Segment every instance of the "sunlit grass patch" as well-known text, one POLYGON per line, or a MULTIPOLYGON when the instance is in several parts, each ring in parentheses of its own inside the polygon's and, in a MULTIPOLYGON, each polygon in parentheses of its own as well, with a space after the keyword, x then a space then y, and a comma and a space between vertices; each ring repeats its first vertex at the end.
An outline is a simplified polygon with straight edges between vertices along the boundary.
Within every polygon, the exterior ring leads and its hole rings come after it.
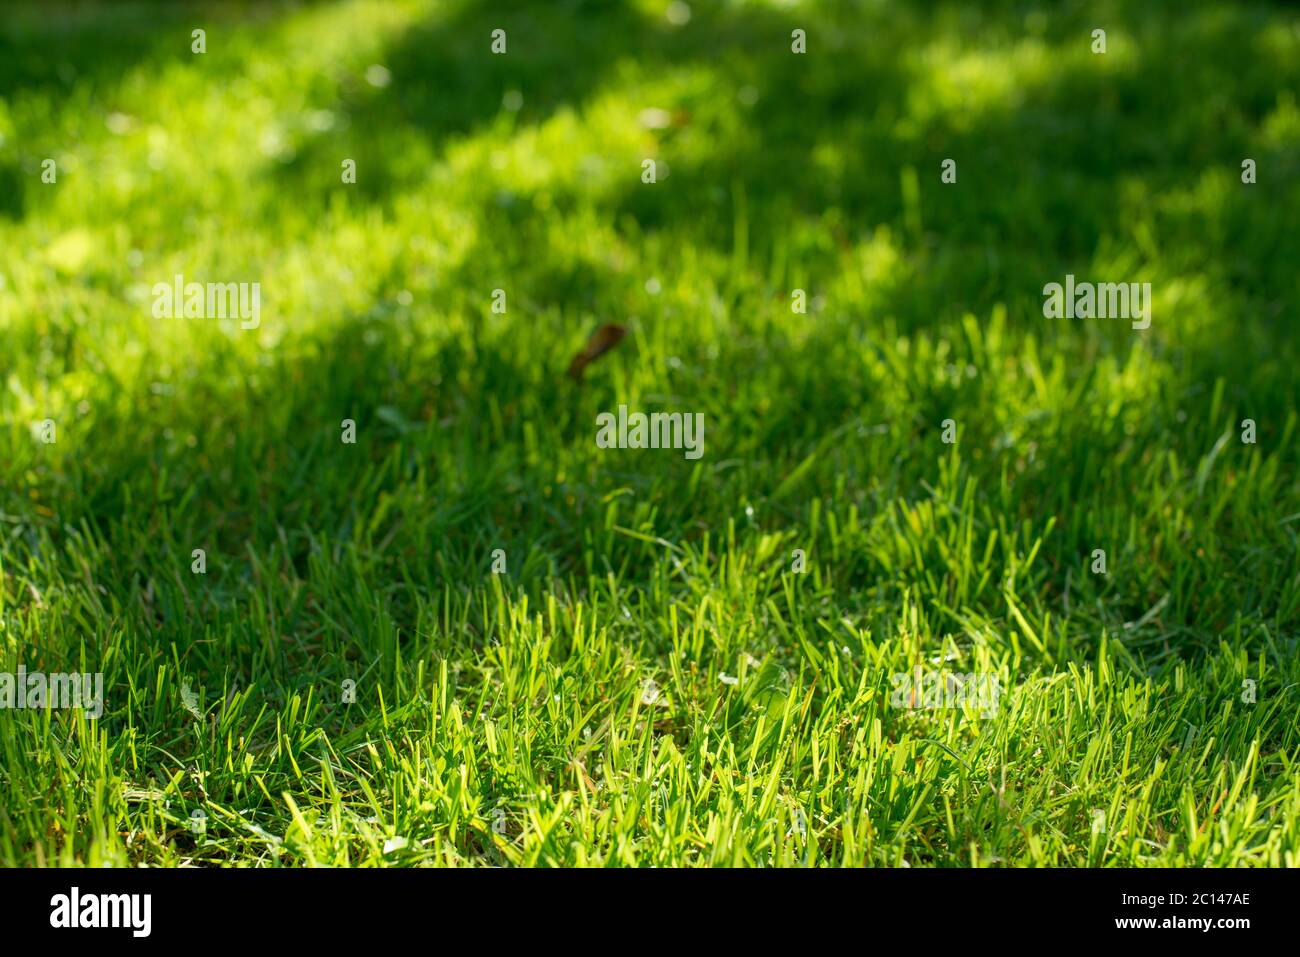
POLYGON ((1297 17, 1281 5, 1051 7, 792 3, 655 3, 56 4, 51 18, 22 3, 0 32, 0 454, 0 667, 104 673, 105 716, 0 709, 0 861, 10 864, 405 865, 1300 865, 1296 635, 1300 617, 1295 362, 1297 168, 1292 158, 1297 17), (1151 325, 1046 317, 1043 288, 1069 274, 1091 282, 1151 282, 1151 325), (597 446, 596 417, 619 408, 703 416, 705 453, 597 446), (260 283, 261 321, 153 316, 154 288, 179 276, 200 283, 260 283), (916 667, 998 688, 997 708, 890 697, 916 667), (576 384, 565 369, 604 323, 626 333, 576 384), (1090 50, 1094 17, 1109 31, 1105 55, 1090 50), (209 53, 190 53, 190 30, 202 26, 209 53), (494 28, 508 30, 508 53, 490 52, 494 28))

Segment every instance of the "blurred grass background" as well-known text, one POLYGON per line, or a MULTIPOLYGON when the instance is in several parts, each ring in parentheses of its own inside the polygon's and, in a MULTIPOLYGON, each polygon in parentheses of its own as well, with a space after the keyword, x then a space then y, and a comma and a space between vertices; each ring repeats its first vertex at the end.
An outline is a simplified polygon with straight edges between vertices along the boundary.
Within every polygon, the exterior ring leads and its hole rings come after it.
POLYGON ((1278 863, 1297 852, 1296 625, 1300 602, 1295 434, 1300 183, 1300 15, 1274 3, 911 3, 393 2, 312 3, 14 3, 0 15, 0 660, 107 672, 106 718, 0 716, 9 725, 4 860, 391 860, 381 846, 399 830, 428 840, 414 861, 619 862, 1278 863), (1000 672, 1025 700, 996 721, 890 713, 879 700, 890 674, 920 659, 1000 672), (595 448, 594 416, 617 406, 705 413, 705 458, 595 448), (1042 286, 1071 274, 1090 281, 1151 281, 1153 325, 1043 319, 1042 286), (189 281, 260 281, 262 325, 152 318, 150 288, 180 273, 189 281), (766 778, 816 832, 810 841, 754 795, 726 807, 687 795, 711 753, 731 770, 766 778), (556 741, 499 759, 481 722, 425 728, 460 693, 483 715, 556 741), (663 733, 675 741, 682 793, 646 819, 599 812, 650 793, 663 733), (787 717, 775 739, 748 693, 718 683, 753 663, 806 725, 787 717), (576 749, 627 751, 580 825, 569 821, 591 778, 571 770, 576 749), (625 322, 630 336, 576 387, 562 373, 593 328, 625 322), (642 741, 636 700, 651 676, 668 689, 675 723, 642 741), (1126 835, 1097 845, 1088 809, 1132 798, 1126 835), (1024 793, 991 804, 970 769, 1023 775, 1024 793), (402 734, 451 750, 440 771, 403 764, 402 734), (206 807, 215 824, 207 846, 180 835, 189 806, 206 807), (204 691, 206 727, 178 704, 183 680, 204 691), (811 742, 844 752, 833 771, 808 764, 811 742), (964 759, 915 757, 928 734, 964 759), (708 748, 720 733, 749 758, 733 764, 708 748), (1243 678, 1262 682, 1260 705, 1240 713, 1243 678), (509 841, 484 826, 495 806, 510 811, 509 841), (336 688, 358 678, 361 705, 340 710, 336 688), (1199 826, 1218 796, 1227 835, 1199 826), (327 818, 299 823, 281 792, 327 818), (191 549, 208 550, 207 577, 190 574, 191 549), (490 575, 491 549, 507 551, 509 575, 490 575), (33 423, 55 420, 58 442, 41 444, 33 423), (1107 550, 1109 575, 1089 574, 1094 548, 1107 550), (810 556, 807 576, 789 573, 793 548, 810 556), (1242 419, 1257 421, 1258 445, 1240 443, 1242 419), (791 314, 792 289, 808 291, 808 314, 791 314), (1188 726, 1217 744, 1191 755, 1188 726), (807 31, 808 54, 790 53, 791 30, 807 31), (507 30, 508 53, 489 53, 494 28, 507 30), (356 446, 338 441, 345 418, 358 422, 356 446), (958 445, 939 441, 944 418, 958 423, 958 445), (957 184, 939 182, 943 159, 957 160, 957 184), (1258 184, 1241 183, 1242 159, 1258 163, 1258 184), (206 29, 207 53, 190 52, 192 29, 206 29), (342 160, 356 160, 357 184, 340 183, 342 160), (641 183, 643 159, 658 162, 659 182, 641 183), (57 161, 58 183, 41 183, 43 159, 57 161), (537 710, 559 688, 561 715, 537 710), (1068 720, 1068 699, 1097 709, 1068 720), (1115 701, 1082 695, 1095 679, 1115 701))

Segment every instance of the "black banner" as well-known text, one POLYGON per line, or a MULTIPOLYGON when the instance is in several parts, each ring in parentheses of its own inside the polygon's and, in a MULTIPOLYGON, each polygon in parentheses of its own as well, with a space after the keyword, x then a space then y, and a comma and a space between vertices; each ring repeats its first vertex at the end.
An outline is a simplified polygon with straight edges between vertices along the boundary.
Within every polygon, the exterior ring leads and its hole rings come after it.
POLYGON ((39 937, 83 945, 97 939, 128 947, 204 943, 280 943, 356 946, 450 932, 481 933, 494 949, 518 934, 519 942, 582 940, 584 947, 663 943, 681 934, 734 946, 749 942, 770 945, 777 936, 826 942, 825 933, 861 933, 867 942, 880 933, 925 942, 1124 940, 1185 943, 1193 936, 1225 947, 1294 930, 1298 882, 1295 870, 924 870, 816 871, 732 870, 548 871, 538 870, 70 870, 0 871, 0 906, 8 944, 39 937))

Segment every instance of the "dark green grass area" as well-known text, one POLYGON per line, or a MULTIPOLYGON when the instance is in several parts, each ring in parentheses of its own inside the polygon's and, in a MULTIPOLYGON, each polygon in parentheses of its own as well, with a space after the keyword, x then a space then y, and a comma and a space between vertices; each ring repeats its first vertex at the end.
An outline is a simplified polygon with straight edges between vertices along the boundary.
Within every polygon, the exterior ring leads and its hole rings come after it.
POLYGON ((150 865, 1300 865, 1300 485, 1297 454, 1300 275, 1300 12, 1285 3, 705 3, 621 2, 354 2, 286 4, 17 3, 0 12, 0 671, 103 672, 104 712, 0 710, 0 863, 150 865), (596 415, 618 408, 704 414, 704 455, 596 447, 596 415), (1042 288, 1070 274, 1091 282, 1151 282, 1152 322, 1044 318, 1042 288), (261 323, 152 317, 152 287, 185 280, 261 283, 261 323), (997 676, 996 711, 896 707, 893 676, 916 669, 997 676), (563 372, 591 333, 606 321, 626 324, 628 336, 576 385, 563 372))

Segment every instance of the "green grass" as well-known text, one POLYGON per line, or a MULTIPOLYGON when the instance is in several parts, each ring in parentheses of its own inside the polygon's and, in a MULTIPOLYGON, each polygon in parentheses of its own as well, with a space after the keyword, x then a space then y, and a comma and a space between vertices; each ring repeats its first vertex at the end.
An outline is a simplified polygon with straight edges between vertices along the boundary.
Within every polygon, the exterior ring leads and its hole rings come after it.
POLYGON ((1296 320, 1300 296, 1300 12, 1279 3, 699 3, 675 26, 662 2, 404 2, 9 4, 0 24, 0 670, 103 671, 105 713, 0 711, 0 863, 8 865, 1300 865, 1300 507, 1296 320), (1041 289, 1065 277, 1153 283, 1153 325, 1043 318, 1041 289), (595 418, 618 406, 705 414, 705 455, 596 448, 595 418), (150 287, 179 273, 194 281, 260 281, 262 324, 152 318, 150 287), (996 714, 891 707, 891 675, 917 666, 996 674, 1004 691, 996 714), (625 322, 629 336, 576 386, 562 373, 593 329, 625 322), (493 28, 508 30, 508 54, 488 53, 493 28), (807 30, 808 54, 790 53, 792 29, 807 30), (791 313, 792 289, 808 290, 808 314, 791 313), (207 54, 189 52, 193 28, 207 29, 207 54), (659 161, 659 182, 641 183, 642 159, 659 161), (943 159, 957 159, 958 183, 939 182, 943 159), (340 183, 342 159, 356 159, 358 183, 340 183), (1240 182, 1243 158, 1257 160, 1258 183, 1240 182), (1107 53, 1090 52, 1093 28, 1107 29, 1107 53))

